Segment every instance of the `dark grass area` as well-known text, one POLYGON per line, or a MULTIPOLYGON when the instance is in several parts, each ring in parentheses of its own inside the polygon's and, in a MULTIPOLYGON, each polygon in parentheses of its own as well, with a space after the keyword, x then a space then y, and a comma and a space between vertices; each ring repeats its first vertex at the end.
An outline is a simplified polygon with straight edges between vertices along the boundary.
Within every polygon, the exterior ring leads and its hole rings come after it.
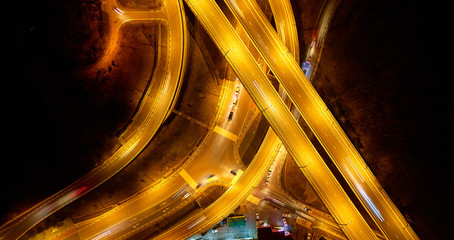
POLYGON ((447 29, 447 19, 442 6, 431 3, 396 1, 376 1, 348 0, 342 2, 334 17, 332 27, 328 33, 324 53, 315 81, 315 86, 391 198, 410 223, 421 239, 446 239, 449 223, 448 213, 452 208, 448 198, 449 192, 450 175, 448 166, 452 161, 451 142, 454 103, 451 98, 450 80, 445 55, 447 45, 443 34, 447 29))
POLYGON ((117 127, 129 114, 129 104, 122 102, 123 97, 105 97, 100 89, 95 87, 88 89, 79 78, 79 71, 97 60, 102 53, 108 33, 107 17, 101 10, 100 1, 51 1, 42 2, 30 1, 11 1, 4 4, 5 10, 1 16, 3 56, 7 61, 1 67, 4 76, 2 83, 2 137, 8 141, 3 146, 4 156, 1 161, 3 173, 0 179, 3 184, 2 191, 2 203, 0 209, 0 215, 3 221, 12 216, 5 216, 7 211, 14 212, 21 212, 31 205, 70 184, 93 167, 95 160, 102 157, 102 151, 113 143, 108 140, 117 127))
POLYGON ((65 187, 92 169, 96 163, 103 160, 109 152, 116 149, 115 133, 127 122, 135 107, 131 101, 134 90, 117 69, 119 62, 113 63, 108 72, 118 74, 116 78, 91 79, 80 72, 92 64, 102 55, 108 34, 107 15, 101 11, 100 1, 87 1, 71 0, 69 1, 49 1, 41 2, 31 1, 9 2, 4 4, 7 10, 2 15, 2 26, 5 32, 1 42, 6 48, 3 52, 3 57, 9 60, 2 67, 2 73, 9 77, 2 84, 2 107, 3 113, 2 136, 9 141, 4 145, 6 159, 2 157, 2 169, 9 174, 2 174, 0 180, 4 183, 2 195, 7 197, 2 199, 0 215, 4 221, 39 201, 65 187))
MULTIPOLYGON (((111 208, 113 204, 120 204, 130 197, 150 187, 150 184, 156 183, 164 175, 168 174, 178 167, 203 139, 208 130, 181 117, 171 114, 164 123, 144 150, 127 166, 122 171, 82 198, 77 200, 42 222, 29 232, 35 234, 37 229, 42 229, 66 218, 71 218, 75 221, 80 221, 88 216, 95 216, 111 208)), ((203 55, 199 47, 204 43, 195 44, 200 39, 194 39, 191 34, 189 41, 189 61, 178 101, 175 108, 207 124, 211 120, 216 109, 220 88, 209 71, 203 55)), ((142 31, 149 30, 151 34, 143 34, 154 36, 156 27, 155 23, 135 23, 123 28, 125 33, 121 36, 120 45, 128 45, 127 49, 119 47, 119 52, 127 57, 116 60, 116 65, 129 66, 130 70, 138 65, 141 69, 147 67, 130 61, 134 59, 141 59, 140 55, 136 56, 132 47, 137 48, 142 44, 134 38, 141 39, 142 31)), ((127 71, 119 76, 130 80, 135 74, 127 71)), ((152 61, 143 58, 143 62, 150 65, 152 61)), ((146 54, 153 59, 153 53, 146 54)), ((217 67, 222 69, 222 65, 217 67)))

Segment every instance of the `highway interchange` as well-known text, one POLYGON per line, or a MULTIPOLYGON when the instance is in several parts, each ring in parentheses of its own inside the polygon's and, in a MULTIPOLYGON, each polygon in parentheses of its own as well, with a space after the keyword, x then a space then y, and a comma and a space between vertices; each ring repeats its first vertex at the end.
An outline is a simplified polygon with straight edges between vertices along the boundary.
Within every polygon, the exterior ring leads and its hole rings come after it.
MULTIPOLYGON (((142 230, 170 216, 187 211, 191 213, 152 237, 156 239, 183 239, 208 229, 224 218, 251 195, 262 198, 273 196, 291 204, 299 205, 282 197, 284 194, 275 189, 273 193, 257 188, 273 162, 283 159, 278 153, 283 144, 330 212, 332 219, 321 217, 317 219, 339 227, 348 239, 377 239, 377 235, 389 239, 419 239, 387 195, 308 80, 299 66, 298 41, 289 1, 270 1, 278 28, 277 34, 254 1, 225 1, 248 34, 238 33, 213 0, 185 0, 185 2, 224 55, 230 66, 230 73, 224 81, 216 117, 207 128, 213 130, 203 139, 204 143, 186 163, 138 197, 131 199, 77 230, 68 229, 64 239, 118 239, 139 237, 142 230), (309 125, 342 174, 383 233, 373 232, 324 162, 288 108, 290 100, 309 125), (267 119, 271 126, 253 160, 246 168, 236 156, 236 144, 250 120, 260 112, 267 119), (196 197, 209 186, 223 186, 228 189, 219 199, 206 208, 193 210, 190 206, 196 197), (258 64, 257 59, 263 59, 273 72, 282 87, 278 93, 268 80, 263 64, 258 64), (218 176, 215 180, 200 189, 197 184, 206 180, 208 175, 218 176), (260 56, 253 56, 249 49, 255 47, 259 50, 260 56), (238 101, 232 109, 232 95, 238 101), (230 111, 234 112, 233 121, 228 120, 230 111), (236 176, 229 172, 233 169, 237 171, 236 176), (290 98, 283 97, 284 89, 290 98), (205 166, 202 172, 199 166, 205 166), (255 104, 257 108, 250 108, 255 104)), ((187 59, 187 32, 182 1, 165 1, 160 9, 149 11, 139 11, 122 7, 114 0, 104 2, 103 6, 110 16, 111 38, 99 66, 107 64, 115 52, 119 29, 123 24, 138 21, 158 21, 168 28, 170 34, 167 51, 159 54, 162 59, 155 72, 153 83, 148 90, 154 98, 147 96, 130 124, 120 137, 123 146, 101 165, 74 183, 3 225, 0 230, 0 239, 18 239, 39 222, 95 188, 120 171, 141 152, 170 113, 179 91, 187 59)))
POLYGON ((292 101, 310 127, 345 178, 376 222, 389 238, 412 239, 418 238, 411 228, 405 228, 408 224, 397 208, 392 202, 355 148, 309 81, 295 60, 287 55, 288 50, 280 40, 272 26, 260 12, 257 4, 253 1, 231 1, 227 2, 251 37, 279 81, 283 85, 292 101))

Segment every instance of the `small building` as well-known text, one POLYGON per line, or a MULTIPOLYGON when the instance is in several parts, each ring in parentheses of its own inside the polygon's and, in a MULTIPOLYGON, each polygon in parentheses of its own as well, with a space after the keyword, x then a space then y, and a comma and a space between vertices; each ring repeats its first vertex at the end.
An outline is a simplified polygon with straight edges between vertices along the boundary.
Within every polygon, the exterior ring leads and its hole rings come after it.
POLYGON ((228 227, 244 227, 246 224, 246 217, 244 216, 236 216, 232 217, 228 217, 227 220, 228 227))

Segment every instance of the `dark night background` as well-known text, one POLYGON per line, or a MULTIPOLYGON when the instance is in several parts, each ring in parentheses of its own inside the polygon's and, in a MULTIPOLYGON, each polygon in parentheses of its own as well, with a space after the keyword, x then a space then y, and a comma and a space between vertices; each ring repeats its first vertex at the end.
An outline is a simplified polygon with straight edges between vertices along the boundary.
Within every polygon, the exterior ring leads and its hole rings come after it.
MULTIPOLYGON (((415 230, 422 239, 446 239, 450 225, 452 209, 450 195, 452 180, 450 172, 453 160, 451 136, 453 120, 452 77, 446 73, 452 69, 449 36, 452 27, 446 4, 438 2, 344 0, 341 4, 327 38, 327 45, 318 77, 320 82, 337 81, 337 85, 331 85, 332 93, 325 91, 321 95, 330 98, 329 94, 345 92, 350 86, 359 86, 355 93, 344 95, 340 101, 357 101, 357 105, 351 103, 342 110, 349 114, 348 107, 359 106, 368 109, 350 122, 357 123, 358 136, 382 136, 380 140, 370 139, 368 146, 377 146, 371 149, 378 153, 388 152, 390 157, 396 157, 396 162, 389 161, 392 171, 386 172, 378 158, 374 163, 379 175, 385 179, 388 173, 389 177, 384 185, 394 184, 389 191, 392 198, 406 204, 403 211, 409 214, 410 219, 417 222, 415 230), (335 70, 338 75, 335 81, 332 74, 335 70), (357 120, 364 116, 363 125, 357 120)), ((25 1, 3 3, 1 16, 2 36, 2 136, 4 140, 1 164, 2 173, 0 180, 2 184, 0 216, 4 222, 7 211, 20 210, 67 186, 92 168, 105 139, 115 129, 117 121, 123 118, 122 103, 112 99, 103 98, 96 89, 87 89, 79 78, 78 71, 92 62, 97 53, 83 54, 78 46, 89 40, 92 30, 82 16, 87 15, 85 1, 25 1)), ((364 156, 369 160, 374 157, 364 156)))
POLYGON ((81 0, 62 1, 52 0, 43 2, 33 1, 8 2, 4 5, 5 11, 1 16, 3 56, 6 62, 2 64, 3 82, 2 91, 3 135, 7 143, 1 148, 5 151, 2 158, 2 200, 0 216, 4 216, 5 212, 14 206, 21 212, 24 206, 35 203, 67 186, 92 169, 96 161, 100 160, 106 137, 113 135, 119 121, 124 119, 124 104, 109 96, 103 95, 98 87, 87 87, 86 79, 81 79, 80 70, 94 62, 99 51, 94 45, 87 51, 81 51, 82 47, 91 41, 94 33, 102 32, 104 25, 100 24, 101 17, 99 9, 100 5, 95 1, 81 0))
POLYGON ((421 239, 448 239, 452 208, 449 196, 451 181, 450 167, 453 160, 452 145, 454 101, 452 99, 451 77, 447 74, 450 68, 448 51, 450 47, 447 35, 448 21, 446 12, 436 2, 400 1, 387 0, 379 1, 343 0, 333 18, 333 24, 328 32, 320 68, 314 81, 317 89, 388 194, 404 215, 421 239))

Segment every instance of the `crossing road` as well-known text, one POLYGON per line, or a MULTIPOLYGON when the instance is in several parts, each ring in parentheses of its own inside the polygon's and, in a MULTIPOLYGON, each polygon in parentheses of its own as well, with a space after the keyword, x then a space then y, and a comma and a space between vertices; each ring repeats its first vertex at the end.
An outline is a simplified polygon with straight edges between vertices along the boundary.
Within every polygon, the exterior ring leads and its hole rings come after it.
POLYGON ((107 60, 113 55, 118 37, 118 30, 123 23, 135 20, 158 20, 168 22, 172 30, 172 36, 167 44, 172 46, 167 54, 163 55, 167 58, 160 60, 154 77, 160 85, 153 94, 156 98, 145 97, 140 109, 130 124, 131 131, 127 131, 127 137, 120 137, 123 144, 119 149, 102 164, 69 186, 32 207, 17 217, 9 221, 0 227, 0 239, 18 239, 31 228, 47 217, 68 204, 74 201, 95 188, 117 173, 136 157, 148 143, 154 135, 168 114, 180 87, 180 77, 184 75, 185 47, 186 42, 185 37, 187 30, 181 14, 181 1, 169 1, 165 7, 159 11, 151 12, 147 14, 127 15, 122 15, 114 10, 114 0, 106 2, 108 9, 113 15, 122 19, 114 25, 110 25, 113 29, 109 45, 105 54, 98 64, 111 61, 107 60), (167 19, 160 19, 165 15, 167 19))
POLYGON ((323 201, 347 236, 352 239, 376 239, 376 237, 335 178, 296 121, 251 55, 249 51, 240 39, 231 25, 214 1, 206 0, 186 0, 187 4, 219 48, 251 97, 267 119, 275 132, 284 144, 323 201))
POLYGON ((236 18, 242 25, 275 75, 279 83, 283 85, 288 95, 302 116, 357 196, 377 224, 389 239, 419 239, 382 187, 347 136, 296 62, 267 19, 255 1, 249 0, 240 1, 232 0, 226 0, 226 4, 230 7, 236 18))

